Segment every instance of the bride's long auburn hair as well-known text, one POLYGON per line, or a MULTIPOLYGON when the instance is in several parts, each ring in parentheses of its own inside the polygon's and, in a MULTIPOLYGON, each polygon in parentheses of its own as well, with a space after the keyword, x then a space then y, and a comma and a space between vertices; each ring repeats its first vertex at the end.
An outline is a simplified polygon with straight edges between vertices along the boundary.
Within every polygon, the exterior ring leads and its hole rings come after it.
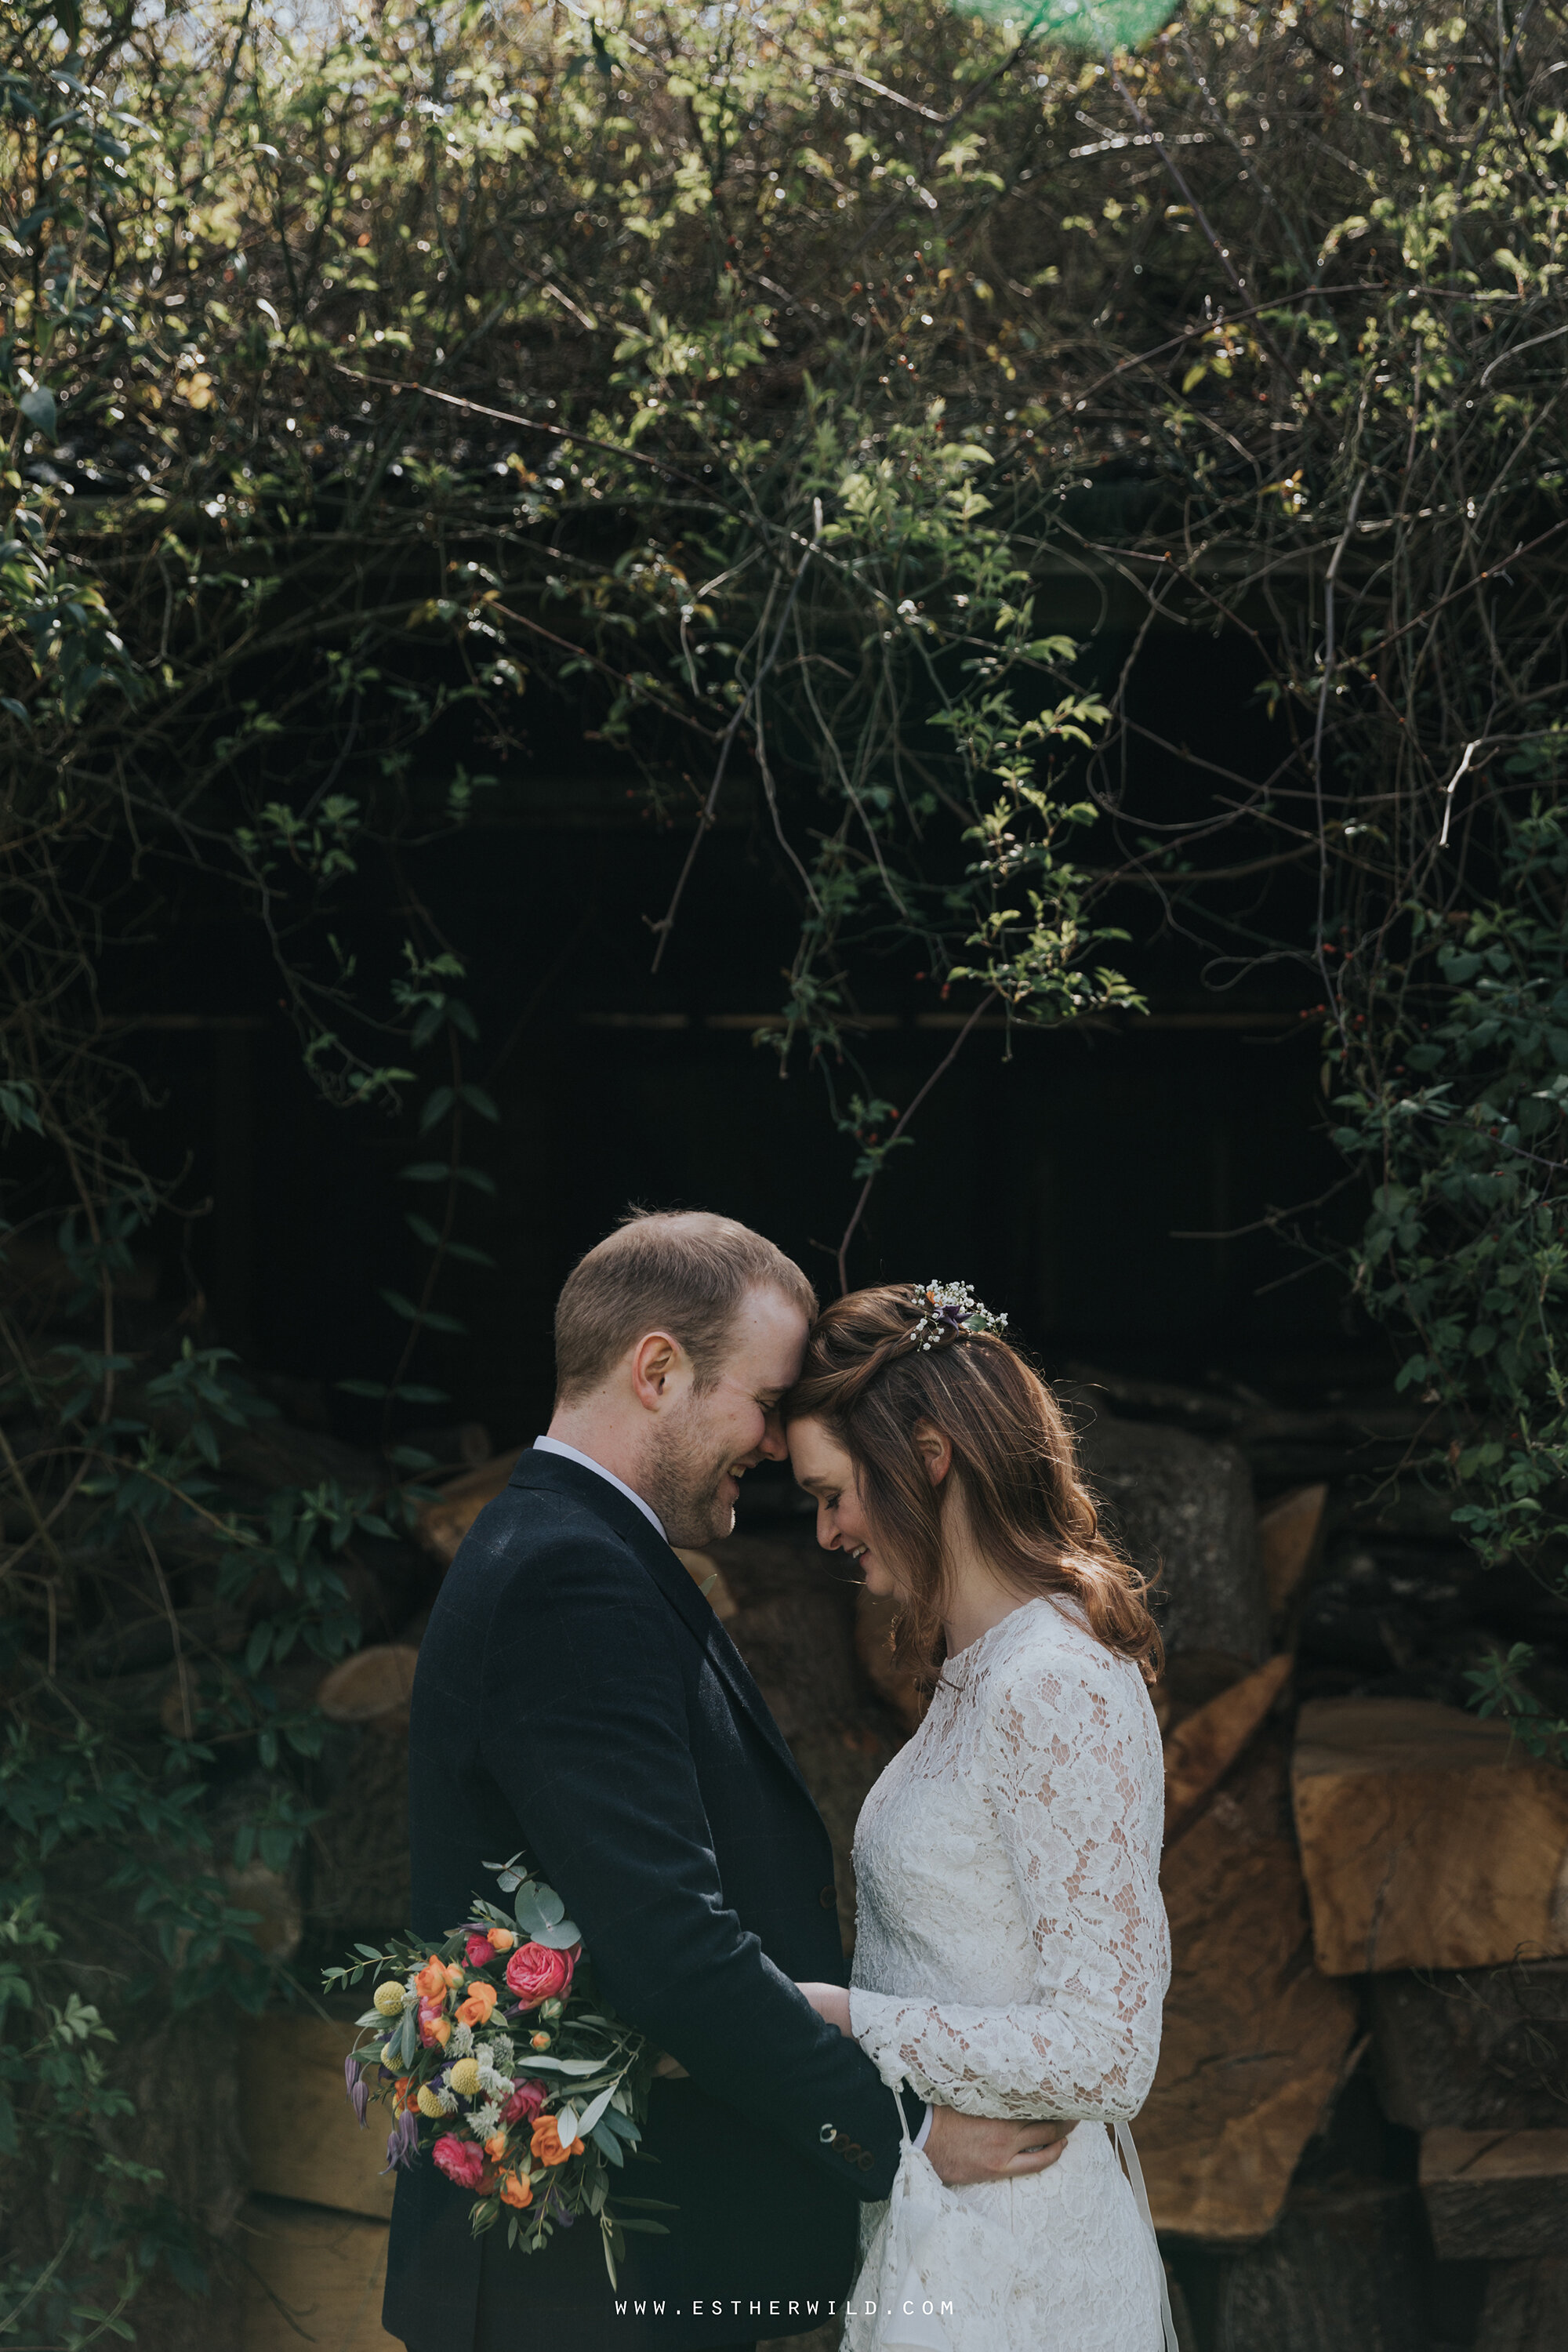
POLYGON ((1078 1601, 1096 1638, 1154 1679, 1163 1658, 1160 1636, 1146 1600, 1149 1580, 1123 1559, 1100 1528, 1096 1507, 1079 1474, 1070 1433, 1049 1388, 1011 1343, 994 1332, 946 1333, 927 1349, 910 1342, 924 1308, 912 1285, 868 1287, 829 1304, 810 1331, 802 1375, 783 1403, 785 1422, 816 1419, 839 1441, 855 1463, 867 1518, 908 1591, 895 1631, 895 1654, 924 1684, 933 1683, 943 1659, 943 1499, 957 1483, 977 1546, 998 1576, 1024 1597, 1063 1595, 1078 1601), (946 1436, 953 1456, 947 1478, 935 1485, 916 1443, 916 1425, 923 1421, 946 1436))

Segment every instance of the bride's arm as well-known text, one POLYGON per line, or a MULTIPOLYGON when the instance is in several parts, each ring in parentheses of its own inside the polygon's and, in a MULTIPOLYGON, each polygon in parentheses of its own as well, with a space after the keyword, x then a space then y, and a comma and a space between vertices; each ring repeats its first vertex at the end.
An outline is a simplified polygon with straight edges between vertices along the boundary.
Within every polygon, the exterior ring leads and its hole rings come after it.
MULTIPOLYGON (((1050 1659, 1020 1660, 1005 1685, 989 1692, 982 1769, 995 1822, 1010 1860, 1036 1953, 1032 1997, 1013 2006, 980 2007, 852 1990, 851 2024, 855 2038, 879 2066, 900 2068, 918 2095, 972 2114, 1126 2121, 1138 2113, 1152 2082, 1170 1958, 1158 1877, 1163 1805, 1162 1762, 1153 1717, 1125 1664, 1105 1653, 1103 1663, 1061 1652, 1050 1659)), ((987 1927, 978 1886, 974 1935, 983 1940, 987 1927)))

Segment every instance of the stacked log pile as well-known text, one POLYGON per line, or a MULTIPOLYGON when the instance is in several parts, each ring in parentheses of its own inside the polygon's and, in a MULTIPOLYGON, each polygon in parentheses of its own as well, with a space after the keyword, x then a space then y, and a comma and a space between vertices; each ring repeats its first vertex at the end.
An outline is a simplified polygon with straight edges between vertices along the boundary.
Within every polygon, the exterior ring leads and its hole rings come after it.
MULTIPOLYGON (((1078 1391, 1084 1448, 1099 1496, 1134 1557, 1158 1573, 1168 1664, 1152 1695, 1166 1745, 1167 1836, 1162 1881, 1173 1931, 1173 1973, 1156 2086, 1136 2130, 1173 2285, 1184 2352, 1560 2352, 1568 2342, 1568 1775, 1510 1749, 1505 1731, 1465 1711, 1462 1673, 1489 1642, 1528 1630, 1539 1640, 1552 1604, 1533 1597, 1536 1622, 1477 1616, 1482 1588, 1438 1508, 1424 1496, 1381 1514, 1356 1500, 1358 1468, 1385 1466, 1401 1432, 1376 1416, 1271 1414, 1182 1392, 1122 1390, 1113 1416, 1101 1391, 1078 1391)), ((854 1938, 853 1825, 868 1788, 920 1720, 921 1700, 893 1663, 887 1606, 858 1594, 843 1563, 816 1550, 809 1517, 758 1517, 713 1554, 685 1563, 746 1659, 811 1785, 835 1842, 846 1948, 854 1938)), ((385 2190, 340 2097, 342 2027, 263 2019, 244 2042, 242 2109, 251 2120, 253 2262, 244 2352, 278 2352, 308 2304, 345 2352, 383 2341, 375 2317, 385 2190), (266 2118, 284 2080, 320 2080, 321 2165, 307 2179, 266 2118)), ((424 1616, 361 1654, 321 1685, 321 1702, 343 1744, 307 1910, 334 1943, 400 1918, 406 1691, 424 1616)), ((473 1463, 424 1514, 417 1539, 437 1571, 486 1504, 504 1486, 516 1456, 473 1463)))
POLYGON ((374 2116, 363 2133, 344 2095, 343 2058, 354 2036, 349 2021, 293 2012, 244 2020, 240 2027, 239 2090, 248 2148, 251 2197, 241 2217, 239 2240, 247 2273, 236 2352, 293 2352, 305 2337, 334 2352, 386 2352, 392 2342, 380 2324, 394 2177, 384 2169, 385 2133, 374 2116))
POLYGON ((1568 2338, 1568 1772, 1528 1759, 1501 1727, 1467 1710, 1465 1674, 1500 1643, 1524 1636, 1539 1644, 1546 1681, 1562 1670, 1568 1608, 1547 1591, 1481 1574, 1452 1532, 1442 1500, 1392 1481, 1407 1431, 1395 1410, 1292 1414, 1195 1393, 1117 1385, 1116 1403, 1159 1420, 1105 1426, 1106 1382, 1076 1392, 1100 1417, 1083 1451, 1118 1468, 1128 1506, 1107 1478, 1098 1485, 1141 1565, 1163 1567, 1167 1603, 1167 1843, 1163 1873, 1175 1959, 1161 2068, 1138 2133, 1155 2215, 1186 2287, 1204 2352, 1415 2352, 1463 2344, 1479 2352, 1561 2352, 1568 2338), (1140 1441, 1165 1477, 1175 1432, 1215 1452, 1213 1517, 1229 1509, 1237 1455, 1273 1493, 1258 1523, 1251 1613, 1238 1610, 1219 1639, 1235 1653, 1234 1707, 1259 1678, 1244 1671, 1260 1611, 1292 1672, 1268 1722, 1195 1805, 1184 1781, 1188 1751, 1224 1713, 1226 1698, 1180 1718, 1192 1624, 1215 1640, 1213 1543, 1188 1584, 1178 1519, 1159 1520, 1154 1481, 1132 1508, 1140 1441))

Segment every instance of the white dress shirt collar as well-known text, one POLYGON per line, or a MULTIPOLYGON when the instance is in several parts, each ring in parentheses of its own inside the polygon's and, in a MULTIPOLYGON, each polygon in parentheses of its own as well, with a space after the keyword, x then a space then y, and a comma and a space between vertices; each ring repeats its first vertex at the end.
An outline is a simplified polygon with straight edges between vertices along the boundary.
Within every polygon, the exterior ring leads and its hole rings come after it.
POLYGON ((664 1540, 668 1540, 663 1525, 646 1500, 620 1478, 585 1453, 563 1442, 547 1435, 540 1435, 534 1441, 534 1450, 545 1452, 572 1462, 598 1476, 617 1491, 636 1507, 664 1540))

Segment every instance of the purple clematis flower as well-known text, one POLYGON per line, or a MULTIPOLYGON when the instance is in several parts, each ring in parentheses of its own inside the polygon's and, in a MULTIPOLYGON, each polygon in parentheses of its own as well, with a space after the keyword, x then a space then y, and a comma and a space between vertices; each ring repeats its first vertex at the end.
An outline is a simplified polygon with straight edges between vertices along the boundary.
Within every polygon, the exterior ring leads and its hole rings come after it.
POLYGON ((354 2109, 361 2129, 365 2126, 368 2100, 368 2091, 361 2074, 356 2057, 351 2053, 344 2061, 344 2074, 346 2093, 354 2109))
POLYGON ((576 2216, 569 2210, 562 2200, 555 2187, 552 2185, 545 2201, 545 2213, 563 2229, 569 2229, 574 2226, 576 2216))
POLYGON ((399 2116, 387 2142, 387 2163, 383 2168, 384 2172, 396 2168, 405 2168, 413 2165, 418 2147, 418 2118, 413 2111, 405 2111, 399 2116))

